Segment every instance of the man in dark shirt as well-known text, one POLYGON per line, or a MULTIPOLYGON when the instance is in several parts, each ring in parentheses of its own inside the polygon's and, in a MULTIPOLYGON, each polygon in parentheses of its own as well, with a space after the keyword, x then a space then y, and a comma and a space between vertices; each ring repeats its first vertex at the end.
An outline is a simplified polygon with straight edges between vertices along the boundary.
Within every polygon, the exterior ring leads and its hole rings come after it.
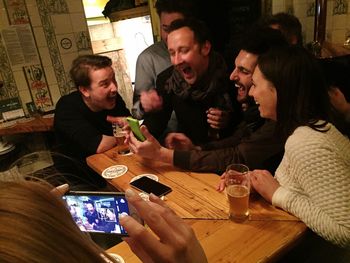
POLYGON ((157 76, 156 85, 156 90, 142 93, 141 106, 145 112, 144 117, 144 123, 155 137, 160 138, 164 133, 173 110, 175 112, 178 124, 182 132, 186 134, 192 140, 197 143, 202 143, 226 136, 230 130, 229 122, 233 109, 229 91, 229 85, 226 68, 226 64, 222 56, 211 49, 210 35, 206 26, 203 22, 195 19, 180 19, 172 22, 168 29, 168 33, 167 44, 172 66, 162 72, 157 76), (159 105, 154 105, 156 101, 160 101, 159 105), (219 118, 217 114, 227 116, 219 118), (211 112, 215 117, 215 121, 211 116, 211 112), (146 105, 146 101, 150 103, 146 105))
MULTIPOLYGON (((111 59, 105 56, 93 55, 84 55, 74 59, 70 73, 72 78, 78 90, 68 95, 61 97, 56 106, 54 122, 54 128, 59 150, 63 154, 72 158, 85 168, 87 172, 86 176, 80 174, 76 176, 83 180, 99 186, 104 186, 105 182, 100 176, 87 167, 85 158, 90 155, 103 152, 110 149, 116 145, 116 140, 114 136, 111 123, 107 121, 107 116, 129 116, 130 114, 118 92, 118 88, 113 68, 111 59)), ((69 166, 59 163, 58 169, 69 166)), ((62 173, 76 173, 73 171, 63 170, 62 173)))

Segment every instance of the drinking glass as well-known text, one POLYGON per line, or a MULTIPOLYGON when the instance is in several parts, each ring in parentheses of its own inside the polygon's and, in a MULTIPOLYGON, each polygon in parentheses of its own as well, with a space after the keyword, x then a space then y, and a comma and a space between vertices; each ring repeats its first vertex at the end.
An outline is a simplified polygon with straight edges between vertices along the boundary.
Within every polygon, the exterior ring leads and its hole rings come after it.
POLYGON ((118 148, 118 154, 127 154, 131 151, 130 150, 128 145, 124 143, 125 139, 126 133, 127 132, 122 129, 123 126, 117 123, 112 123, 113 130, 113 134, 116 139, 117 144, 118 148))
POLYGON ((229 204, 229 218, 234 221, 239 221, 239 222, 243 221, 247 219, 249 215, 249 198, 250 190, 249 169, 246 165, 242 164, 232 164, 227 167, 226 171, 225 182, 226 192, 229 204))

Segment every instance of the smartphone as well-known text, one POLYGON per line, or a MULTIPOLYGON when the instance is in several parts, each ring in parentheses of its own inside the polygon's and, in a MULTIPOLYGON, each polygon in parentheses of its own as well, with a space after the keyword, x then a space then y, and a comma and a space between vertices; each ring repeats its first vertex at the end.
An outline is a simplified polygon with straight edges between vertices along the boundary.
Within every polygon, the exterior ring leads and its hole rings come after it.
POLYGON ((126 214, 131 216, 143 225, 142 221, 138 216, 135 209, 129 205, 123 192, 98 192, 76 191, 70 191, 62 197, 66 204, 71 214, 73 219, 77 225, 82 231, 86 232, 106 234, 115 234, 121 236, 127 236, 127 232, 119 223, 118 214, 126 214))
POLYGON ((139 121, 138 120, 131 117, 127 117, 126 119, 133 133, 138 140, 143 142, 144 141, 146 140, 145 136, 142 133, 140 129, 139 121))
POLYGON ((145 176, 142 177, 130 183, 131 186, 141 191, 145 192, 149 194, 152 193, 159 197, 167 194, 171 192, 173 190, 168 186, 163 184, 147 177, 145 176))

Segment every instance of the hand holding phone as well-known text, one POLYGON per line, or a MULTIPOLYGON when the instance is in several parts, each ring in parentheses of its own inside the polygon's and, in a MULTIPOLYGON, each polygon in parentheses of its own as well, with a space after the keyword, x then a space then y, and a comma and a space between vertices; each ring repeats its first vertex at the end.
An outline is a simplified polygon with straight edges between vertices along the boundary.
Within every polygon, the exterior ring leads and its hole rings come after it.
POLYGON ((65 201, 73 219, 77 225, 82 231, 105 234, 115 234, 121 236, 127 236, 127 232, 125 230, 119 223, 119 214, 125 214, 130 215, 142 224, 142 220, 137 215, 134 208, 127 203, 124 193, 118 192, 98 192, 76 191, 71 191, 62 197, 64 201, 65 201))
POLYGON ((131 117, 127 117, 126 119, 134 135, 138 140, 143 142, 144 141, 146 140, 145 136, 142 133, 140 129, 139 121, 131 117))

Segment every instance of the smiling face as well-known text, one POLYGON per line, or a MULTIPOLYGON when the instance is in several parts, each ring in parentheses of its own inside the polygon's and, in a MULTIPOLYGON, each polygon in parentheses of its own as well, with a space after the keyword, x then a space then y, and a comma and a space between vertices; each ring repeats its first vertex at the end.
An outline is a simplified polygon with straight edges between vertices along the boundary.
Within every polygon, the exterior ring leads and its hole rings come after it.
POLYGON ((237 89, 237 101, 240 103, 244 103, 247 99, 249 90, 252 84, 252 76, 257 63, 258 56, 252 53, 246 52, 248 51, 241 50, 237 56, 235 60, 235 68, 232 72, 230 76, 230 80, 234 81, 237 89))
POLYGON ((91 69, 89 75, 91 82, 90 86, 86 87, 80 86, 79 89, 83 95, 83 99, 85 103, 91 111, 97 112, 103 110, 109 110, 114 108, 116 103, 116 99, 118 87, 115 79, 115 75, 112 67, 104 67, 106 68, 96 69, 97 70, 91 69))
POLYGON ((211 45, 207 40, 202 46, 194 39, 194 33, 187 27, 183 27, 178 29, 171 32, 168 36, 168 48, 170 55, 172 63, 175 67, 180 73, 188 84, 192 85, 198 81, 206 72, 208 68, 209 60, 209 54, 211 45))
POLYGON ((259 105, 260 116, 264 118, 272 119, 273 120, 277 120, 277 114, 276 110, 277 106, 277 92, 274 86, 271 82, 267 80, 260 70, 258 65, 256 67, 253 74, 252 80, 253 78, 253 83, 248 94, 253 97, 257 105, 259 105))

